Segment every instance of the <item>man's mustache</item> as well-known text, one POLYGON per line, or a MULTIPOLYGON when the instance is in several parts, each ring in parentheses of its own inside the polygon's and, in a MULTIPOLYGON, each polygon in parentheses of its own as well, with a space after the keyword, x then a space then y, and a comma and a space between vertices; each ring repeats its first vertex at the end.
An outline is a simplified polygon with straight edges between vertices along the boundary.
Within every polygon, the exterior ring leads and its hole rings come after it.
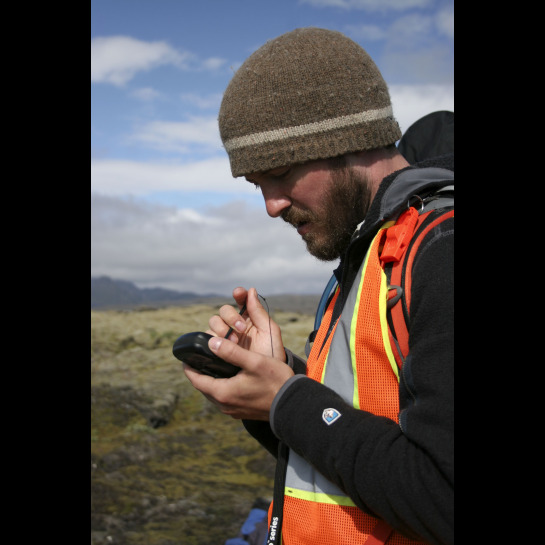
POLYGON ((307 210, 303 210, 297 209, 292 206, 282 212, 281 217, 284 221, 296 227, 304 223, 307 223, 315 220, 315 215, 311 211, 307 210))

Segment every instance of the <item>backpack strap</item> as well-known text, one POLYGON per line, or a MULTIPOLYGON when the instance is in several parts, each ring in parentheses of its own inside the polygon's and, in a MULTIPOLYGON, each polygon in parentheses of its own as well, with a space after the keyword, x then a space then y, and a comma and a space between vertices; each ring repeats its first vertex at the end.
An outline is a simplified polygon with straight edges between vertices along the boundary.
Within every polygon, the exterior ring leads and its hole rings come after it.
POLYGON ((423 209, 420 214, 412 206, 400 215, 395 225, 387 230, 385 244, 380 258, 389 282, 388 317, 389 335, 397 365, 401 368, 409 351, 409 342, 408 325, 410 314, 410 306, 412 274, 412 268, 415 256, 423 240, 429 231, 445 220, 454 216, 454 209, 436 209, 433 205, 431 211, 423 209))

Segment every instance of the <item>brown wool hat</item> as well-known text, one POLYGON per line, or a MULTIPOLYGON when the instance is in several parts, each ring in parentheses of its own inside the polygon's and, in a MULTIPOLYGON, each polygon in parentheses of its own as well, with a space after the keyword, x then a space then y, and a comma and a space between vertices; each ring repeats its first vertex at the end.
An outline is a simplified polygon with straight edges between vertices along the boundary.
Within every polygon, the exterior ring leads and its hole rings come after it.
POLYGON ((388 88, 373 60, 359 45, 339 32, 316 28, 301 28, 287 33, 265 44, 248 58, 234 75, 225 92, 219 114, 219 129, 224 146, 229 155, 232 173, 236 177, 297 163, 333 157, 352 152, 375 149, 394 143, 401 138, 401 131, 393 115, 388 88))

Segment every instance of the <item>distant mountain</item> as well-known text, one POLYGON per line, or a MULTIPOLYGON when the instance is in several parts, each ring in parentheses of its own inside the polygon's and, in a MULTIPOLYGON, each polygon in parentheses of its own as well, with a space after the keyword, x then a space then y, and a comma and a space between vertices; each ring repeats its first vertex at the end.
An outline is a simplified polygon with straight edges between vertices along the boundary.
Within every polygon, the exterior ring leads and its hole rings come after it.
POLYGON ((217 298, 226 299, 219 296, 211 294, 201 295, 191 292, 180 292, 159 288, 139 288, 133 283, 128 281, 115 279, 105 276, 91 277, 91 309, 108 308, 129 308, 146 305, 162 306, 168 304, 188 304, 212 298, 217 298))
MULTIPOLYGON (((115 279, 105 276, 99 277, 91 277, 91 309, 132 309, 140 307, 162 307, 170 305, 188 305, 200 303, 215 305, 234 304, 231 297, 214 294, 197 294, 193 292, 180 292, 159 288, 138 288, 133 282, 115 279)), ((281 310, 306 314, 315 314, 321 295, 286 294, 266 296, 266 302, 270 312, 281 310)))

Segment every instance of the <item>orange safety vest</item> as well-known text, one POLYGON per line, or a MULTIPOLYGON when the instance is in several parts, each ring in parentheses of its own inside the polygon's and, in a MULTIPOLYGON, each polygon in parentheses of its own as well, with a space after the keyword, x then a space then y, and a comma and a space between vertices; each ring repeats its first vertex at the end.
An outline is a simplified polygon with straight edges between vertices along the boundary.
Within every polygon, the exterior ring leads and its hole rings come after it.
MULTIPOLYGON (((307 376, 333 389, 355 408, 398 421, 399 403, 398 369, 391 346, 387 321, 388 282, 380 261, 380 253, 384 244, 385 232, 394 222, 388 222, 380 230, 372 242, 351 290, 341 315, 322 348, 330 324, 334 306, 339 293, 338 288, 324 315, 307 362, 307 376), (334 362, 328 367, 328 361, 334 362)), ((342 491, 319 473, 302 458, 290 449, 285 483, 283 516, 281 536, 285 545, 362 545, 376 545, 386 542, 390 545, 414 545, 420 542, 408 538, 396 532, 384 522, 365 513, 342 491)))

